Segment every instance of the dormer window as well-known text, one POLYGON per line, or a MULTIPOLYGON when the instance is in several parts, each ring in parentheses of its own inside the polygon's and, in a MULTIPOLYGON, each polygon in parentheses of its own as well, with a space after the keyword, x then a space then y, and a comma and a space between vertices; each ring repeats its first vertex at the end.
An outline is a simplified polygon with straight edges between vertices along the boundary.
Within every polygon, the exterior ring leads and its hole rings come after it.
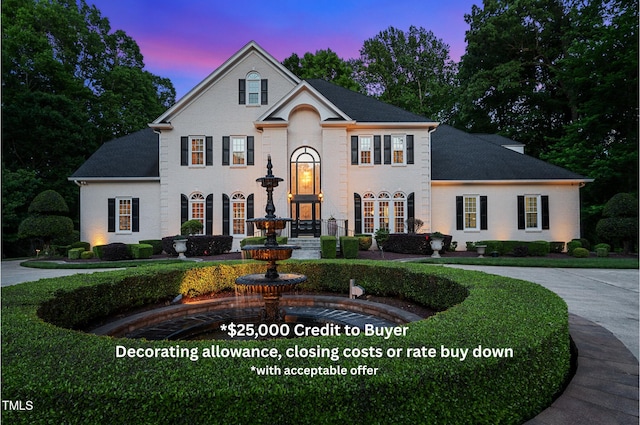
POLYGON ((247 74, 246 79, 239 79, 239 104, 255 106, 260 105, 268 105, 268 80, 261 78, 260 74, 256 71, 252 71, 247 74))

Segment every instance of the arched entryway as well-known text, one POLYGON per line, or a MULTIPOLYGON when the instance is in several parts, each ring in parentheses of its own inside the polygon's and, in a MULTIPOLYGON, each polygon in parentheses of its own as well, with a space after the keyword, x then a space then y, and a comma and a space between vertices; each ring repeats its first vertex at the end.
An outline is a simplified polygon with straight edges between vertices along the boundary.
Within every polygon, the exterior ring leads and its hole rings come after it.
POLYGON ((305 236, 312 236, 319 237, 321 230, 321 200, 320 157, 318 153, 315 149, 308 147, 302 147, 295 150, 291 157, 290 164, 290 172, 291 216, 294 220, 292 224, 292 237, 305 236))

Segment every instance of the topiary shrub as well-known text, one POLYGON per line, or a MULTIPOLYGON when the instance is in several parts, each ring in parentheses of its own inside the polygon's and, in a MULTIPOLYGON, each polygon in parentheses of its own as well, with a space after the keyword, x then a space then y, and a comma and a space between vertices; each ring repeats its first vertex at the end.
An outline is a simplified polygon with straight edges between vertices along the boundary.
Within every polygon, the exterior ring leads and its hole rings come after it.
POLYGON ((586 248, 578 247, 572 251, 572 255, 577 258, 585 258, 589 257, 589 252, 586 248))
POLYGON ((574 239, 567 243, 567 254, 569 255, 573 255, 573 251, 577 248, 582 248, 582 244, 580 240, 578 240, 574 239))
POLYGON ((153 246, 148 244, 130 244, 129 249, 133 258, 136 259, 147 259, 152 257, 153 251, 153 246))
POLYGON ((114 261, 127 260, 131 259, 131 255, 129 249, 127 245, 123 243, 113 243, 102 246, 102 255, 101 259, 107 261, 114 261))
POLYGON ((598 221, 596 228, 596 232, 601 239, 608 242, 622 244, 624 254, 628 254, 632 246, 631 244, 638 240, 639 229, 638 224, 638 201, 633 195, 626 193, 620 193, 615 195, 606 203, 602 213, 604 218, 598 221))
POLYGON ((336 248, 337 241, 337 237, 333 236, 324 235, 320 237, 321 254, 322 258, 335 259, 337 255, 337 246, 336 248))
POLYGON ((373 241, 373 237, 371 235, 361 234, 357 234, 355 235, 359 240, 359 250, 366 251, 370 249, 372 245, 373 241))
POLYGON ((359 247, 359 239, 355 237, 342 236, 340 239, 340 244, 342 253, 344 258, 349 259, 354 259, 358 257, 359 247))
POLYGON ((18 231, 19 238, 39 238, 43 240, 45 252, 48 252, 52 239, 67 237, 73 233, 73 222, 70 218, 65 216, 69 211, 67 204, 60 194, 53 190, 45 190, 36 196, 29 205, 28 211, 30 215, 19 224, 18 231))
POLYGON ((86 251, 90 251, 90 243, 88 242, 78 241, 73 243, 69 246, 72 248, 82 248, 86 251))
POLYGON ((79 259, 81 258, 81 254, 86 250, 83 248, 73 248, 69 249, 67 255, 69 260, 70 259, 79 259))
POLYGON ((107 245, 97 245, 93 247, 92 250, 97 258, 102 259, 103 257, 103 248, 107 245))
POLYGON ((152 246, 153 248, 153 255, 157 255, 161 254, 163 250, 162 247, 162 240, 156 239, 153 239, 149 240, 140 240, 139 243, 142 244, 147 244, 152 246))
POLYGON ((202 232, 204 227, 202 223, 198 219, 194 219, 183 222, 180 229, 182 235, 196 235, 202 232))
POLYGON ((93 251, 85 251, 81 253, 80 258, 83 259, 93 259, 95 255, 93 251))

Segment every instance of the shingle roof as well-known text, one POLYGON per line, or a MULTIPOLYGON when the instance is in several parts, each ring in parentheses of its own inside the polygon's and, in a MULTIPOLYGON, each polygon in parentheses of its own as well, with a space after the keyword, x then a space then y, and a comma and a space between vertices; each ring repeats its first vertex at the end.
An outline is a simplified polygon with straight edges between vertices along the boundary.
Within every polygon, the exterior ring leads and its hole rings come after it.
POLYGON ((395 106, 380 101, 372 97, 356 92, 321 79, 310 79, 306 81, 332 103, 351 118, 359 122, 434 122, 427 118, 407 111, 395 106))
POLYGON ((122 177, 126 178, 137 177, 142 178, 159 177, 159 141, 158 136, 150 127, 105 143, 83 164, 73 173, 70 179, 93 178, 107 178, 122 177))
POLYGON ((525 144, 521 143, 500 135, 496 134, 474 133, 473 135, 477 137, 481 138, 486 141, 502 146, 525 146, 525 144))
POLYGON ((432 180, 585 180, 585 177, 570 171, 524 154, 518 153, 447 125, 440 125, 432 134, 432 180))

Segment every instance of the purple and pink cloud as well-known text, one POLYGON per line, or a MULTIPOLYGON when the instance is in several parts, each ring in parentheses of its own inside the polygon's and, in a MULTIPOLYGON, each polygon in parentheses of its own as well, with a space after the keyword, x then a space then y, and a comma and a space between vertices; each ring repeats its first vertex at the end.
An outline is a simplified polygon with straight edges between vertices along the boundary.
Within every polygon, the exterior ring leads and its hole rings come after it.
POLYGON ((254 40, 280 61, 294 53, 301 55, 323 49, 331 49, 344 59, 357 58, 365 40, 372 38, 390 26, 405 31, 412 25, 433 31, 435 35, 449 45, 452 60, 458 61, 465 50, 465 32, 469 29, 463 18, 478 1, 470 0, 452 0, 445 2, 418 0, 355 0, 329 0, 321 2, 302 2, 291 0, 268 2, 249 1, 233 2, 202 0, 87 0, 87 3, 95 5, 110 22, 113 31, 122 29, 137 42, 145 59, 146 69, 157 75, 172 79, 179 99, 249 41, 254 40))

